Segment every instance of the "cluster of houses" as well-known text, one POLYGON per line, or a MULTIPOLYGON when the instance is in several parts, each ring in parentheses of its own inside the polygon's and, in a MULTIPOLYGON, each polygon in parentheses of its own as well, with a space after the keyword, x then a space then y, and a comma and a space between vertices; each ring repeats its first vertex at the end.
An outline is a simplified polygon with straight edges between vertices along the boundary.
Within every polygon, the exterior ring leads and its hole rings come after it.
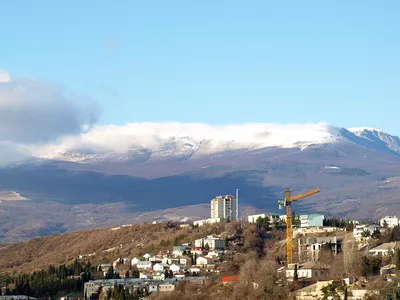
MULTIPOLYGON (((122 280, 117 278, 118 284, 122 284, 134 289, 143 289, 150 293, 154 291, 170 291, 174 289, 176 284, 184 280, 188 280, 201 283, 205 281, 207 277, 201 277, 210 272, 218 272, 217 267, 222 255, 226 250, 226 239, 212 235, 198 239, 193 242, 175 246, 168 254, 160 255, 154 255, 146 254, 139 258, 121 258, 109 265, 102 265, 102 269, 105 275, 111 266, 119 273, 122 280), (138 271, 138 278, 129 278, 123 270, 133 268, 138 271)), ((297 240, 298 256, 296 260, 300 262, 281 267, 278 271, 290 281, 296 277, 300 280, 315 279, 327 274, 330 266, 318 260, 323 250, 327 250, 335 254, 342 253, 344 244, 343 235, 339 233, 345 228, 330 227, 324 226, 324 216, 319 214, 299 215, 299 227, 294 229, 294 236, 297 240)), ((359 246, 359 250, 368 252, 372 255, 385 256, 393 254, 396 249, 400 249, 400 242, 395 242, 383 244, 374 248, 364 247, 369 245, 368 241, 373 238, 376 233, 384 234, 389 229, 399 225, 400 220, 396 217, 391 216, 380 219, 379 224, 360 224, 354 220, 353 235, 359 246)), ((268 220, 270 224, 277 224, 286 222, 286 215, 277 215, 260 214, 247 216, 248 223, 256 223, 260 218, 268 220)), ((95 292, 100 287, 112 289, 117 279, 91 281, 84 285, 88 295, 95 292)), ((393 275, 397 266, 390 264, 381 268, 381 275, 387 278, 393 275)), ((308 299, 306 295, 316 294, 312 286, 299 290, 302 299, 308 299)), ((221 279, 224 284, 240 280, 238 276, 225 276, 221 279)), ((218 218, 211 218, 202 222, 198 221, 193 225, 200 226, 208 223, 219 222, 218 218)), ((315 283, 318 291, 320 282, 315 283)), ((330 280, 325 284, 332 284, 330 280)))
POLYGON ((155 291, 172 291, 179 282, 184 281, 188 281, 203 284, 207 278, 201 275, 210 272, 215 272, 215 263, 220 260, 221 255, 226 249, 226 240, 217 236, 210 235, 196 240, 192 243, 185 243, 181 245, 174 246, 170 254, 160 255, 155 255, 145 254, 139 258, 134 257, 133 259, 125 258, 119 258, 111 264, 102 264, 99 266, 105 277, 112 267, 113 272, 118 272, 120 279, 106 279, 90 281, 85 284, 85 294, 87 299, 101 288, 105 291, 112 290, 116 284, 124 286, 132 291, 139 291, 149 294, 155 291), (128 271, 137 270, 139 278, 131 278, 132 274, 128 271))
POLYGON ((209 272, 213 272, 215 268, 215 264, 220 258, 226 247, 225 239, 211 235, 206 237, 195 240, 193 243, 187 243, 173 247, 172 252, 167 255, 155 255, 145 254, 140 258, 133 257, 133 259, 125 258, 119 258, 111 264, 105 264, 99 265, 105 277, 112 265, 114 272, 118 272, 121 278, 125 278, 132 268, 137 269, 140 279, 164 280, 174 278, 183 278, 191 276, 198 276, 202 273, 209 272))
POLYGON ((183 281, 185 281, 198 284, 199 286, 203 284, 207 281, 207 277, 188 277, 184 278, 179 278, 159 280, 153 279, 131 278, 119 279, 97 280, 92 280, 85 283, 84 287, 84 291, 85 299, 92 299, 94 294, 98 294, 100 290, 106 294, 113 290, 116 285, 123 286, 130 291, 131 294, 136 295, 134 294, 148 295, 154 292, 170 292, 175 290, 176 285, 183 281))

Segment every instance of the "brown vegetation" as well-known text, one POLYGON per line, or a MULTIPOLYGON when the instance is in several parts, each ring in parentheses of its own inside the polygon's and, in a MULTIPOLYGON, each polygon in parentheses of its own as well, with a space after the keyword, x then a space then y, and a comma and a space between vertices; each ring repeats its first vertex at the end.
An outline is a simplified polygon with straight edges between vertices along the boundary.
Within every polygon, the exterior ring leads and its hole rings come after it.
POLYGON ((288 287, 282 279, 278 277, 277 270, 278 266, 274 260, 269 257, 258 260, 254 258, 248 260, 241 266, 240 275, 240 281, 236 283, 223 285, 218 281, 208 283, 200 287, 193 284, 187 283, 180 285, 174 292, 168 293, 157 293, 152 295, 150 299, 157 300, 193 300, 210 299, 235 300, 281 299, 282 300, 288 299, 288 287))
POLYGON ((0 273, 16 271, 19 272, 28 272, 48 267, 50 265, 58 265, 72 262, 81 255, 96 254, 90 258, 93 263, 99 263, 103 261, 109 261, 119 256, 133 257, 142 255, 147 252, 155 254, 162 250, 170 250, 174 244, 189 242, 195 239, 211 233, 221 233, 225 231, 225 227, 229 228, 233 226, 232 224, 217 224, 213 226, 206 226, 198 228, 172 228, 166 224, 143 224, 141 225, 133 225, 129 227, 121 227, 118 229, 103 229, 75 232, 38 238, 23 242, 10 244, 0 248, 0 273), (109 249, 113 250, 106 252, 109 249))

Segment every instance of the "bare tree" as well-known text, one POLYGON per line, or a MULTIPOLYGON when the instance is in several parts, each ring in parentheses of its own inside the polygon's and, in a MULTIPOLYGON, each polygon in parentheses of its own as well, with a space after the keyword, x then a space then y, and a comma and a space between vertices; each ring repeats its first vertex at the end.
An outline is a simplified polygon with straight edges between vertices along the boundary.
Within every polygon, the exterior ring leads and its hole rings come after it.
POLYGON ((343 260, 345 272, 347 277, 355 278, 361 275, 362 269, 362 257, 358 249, 358 245, 354 238, 350 233, 344 237, 343 243, 343 260))

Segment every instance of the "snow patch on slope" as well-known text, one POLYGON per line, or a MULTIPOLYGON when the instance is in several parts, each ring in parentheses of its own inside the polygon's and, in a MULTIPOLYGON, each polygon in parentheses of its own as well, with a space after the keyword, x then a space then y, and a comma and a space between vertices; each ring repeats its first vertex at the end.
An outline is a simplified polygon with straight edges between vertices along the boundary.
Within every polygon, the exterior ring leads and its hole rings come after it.
POLYGON ((364 127, 358 127, 354 128, 349 128, 348 130, 355 135, 370 142, 377 149, 389 149, 397 153, 400 153, 400 141, 399 137, 388 134, 379 129, 364 127))

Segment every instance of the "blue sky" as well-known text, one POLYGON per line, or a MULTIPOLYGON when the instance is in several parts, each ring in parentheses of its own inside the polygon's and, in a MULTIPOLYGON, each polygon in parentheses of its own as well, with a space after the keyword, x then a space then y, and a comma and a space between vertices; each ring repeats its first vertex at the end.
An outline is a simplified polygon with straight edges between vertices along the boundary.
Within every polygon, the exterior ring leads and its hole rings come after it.
POLYGON ((321 121, 344 127, 359 126, 377 127, 394 134, 400 134, 400 100, 400 1, 203 1, 103 1, 99 0, 39 1, 2 0, 0 4, 0 69, 7 69, 13 77, 30 76, 63 83, 68 90, 88 95, 100 103, 103 111, 100 122, 104 124, 123 124, 127 122, 162 121, 201 122, 216 124, 255 122, 297 123, 321 121))

